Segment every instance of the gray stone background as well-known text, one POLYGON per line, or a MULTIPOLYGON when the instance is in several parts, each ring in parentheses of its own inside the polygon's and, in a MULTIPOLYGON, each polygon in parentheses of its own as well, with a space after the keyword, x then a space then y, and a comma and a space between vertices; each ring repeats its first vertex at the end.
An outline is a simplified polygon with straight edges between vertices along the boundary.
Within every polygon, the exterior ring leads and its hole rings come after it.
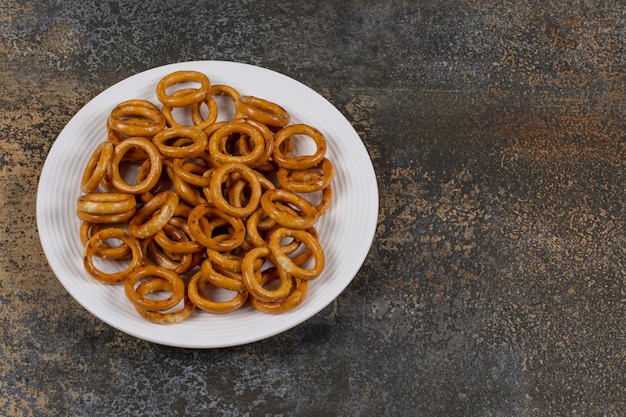
POLYGON ((622 1, 370 1, 47 1, 0 1, 0 409, 5 416, 575 416, 626 416, 626 255, 624 189, 626 183, 625 74, 626 8, 622 1), (55 278, 43 255, 36 229, 35 202, 38 178, 47 153, 62 128, 88 100, 118 81, 143 70, 168 63, 204 59, 238 61, 273 69, 307 84, 327 98, 353 123, 373 161, 380 187, 380 221, 371 251, 355 280, 333 304, 302 325, 265 341, 229 349, 189 350, 165 347, 134 339, 100 322, 76 303, 55 278))

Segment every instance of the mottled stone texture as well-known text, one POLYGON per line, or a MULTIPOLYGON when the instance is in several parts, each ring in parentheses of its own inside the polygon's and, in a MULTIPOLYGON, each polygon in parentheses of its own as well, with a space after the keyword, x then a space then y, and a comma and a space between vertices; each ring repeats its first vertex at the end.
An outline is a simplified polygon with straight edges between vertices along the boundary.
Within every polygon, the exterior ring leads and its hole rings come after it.
POLYGON ((295 1, 43 1, 0 1, 0 376, 0 408, 5 416, 271 416, 626 416, 626 208, 625 63, 626 15, 619 1, 295 1), (234 60, 271 68, 304 82, 324 95, 354 124, 372 158, 380 186, 380 218, 374 245, 360 273, 335 303, 301 326, 265 341, 231 349, 196 351, 163 347, 135 339, 105 325, 74 302, 52 274, 39 244, 35 221, 35 197, 39 173, 52 143, 73 114, 100 91, 127 76, 164 63, 198 59, 234 60))

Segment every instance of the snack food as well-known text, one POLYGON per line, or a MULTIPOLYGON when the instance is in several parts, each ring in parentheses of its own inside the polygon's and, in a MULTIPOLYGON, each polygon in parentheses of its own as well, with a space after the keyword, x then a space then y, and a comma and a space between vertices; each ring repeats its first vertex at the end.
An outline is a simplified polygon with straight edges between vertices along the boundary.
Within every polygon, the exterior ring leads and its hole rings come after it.
POLYGON ((324 136, 312 126, 291 123, 289 113, 277 104, 260 98, 242 95, 232 86, 212 85, 207 75, 193 71, 178 71, 163 78, 155 87, 161 108, 145 100, 128 100, 116 105, 107 121, 108 139, 95 149, 85 168, 81 183, 82 196, 77 200, 77 214, 84 222, 81 228, 86 270, 97 279, 110 283, 124 283, 127 296, 141 316, 156 323, 175 323, 187 319, 196 309, 223 314, 249 304, 261 311, 274 314, 292 310, 304 300, 310 281, 319 276, 324 268, 324 254, 313 225, 331 206, 334 168, 325 156, 326 144, 324 136), (119 272, 107 273, 95 268, 94 258, 131 259, 131 265, 119 272), (226 95, 235 104, 236 112, 233 118, 219 120, 220 112, 214 95, 226 95), (294 155, 294 144, 304 137, 313 138, 315 150, 311 155, 294 155), (155 293, 177 294, 170 304, 156 302, 155 293), (187 113, 191 122, 175 119, 174 112, 187 113), (122 240, 120 247, 111 247, 106 240, 122 240), (207 116, 202 115, 201 106, 206 106, 207 116), (198 88, 188 88, 189 83, 199 84, 198 88), (305 193, 313 193, 313 198, 304 198, 305 193), (315 205, 308 200, 320 200, 315 205))

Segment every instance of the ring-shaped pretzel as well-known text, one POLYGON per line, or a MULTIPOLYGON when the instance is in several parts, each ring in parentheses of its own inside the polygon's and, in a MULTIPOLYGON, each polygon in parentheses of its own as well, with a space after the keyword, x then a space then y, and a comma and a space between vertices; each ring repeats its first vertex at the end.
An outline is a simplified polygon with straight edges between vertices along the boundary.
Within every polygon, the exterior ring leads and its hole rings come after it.
POLYGON ((76 211, 77 217, 82 220, 92 223, 107 224, 111 224, 124 223, 128 220, 133 217, 136 212, 136 208, 134 206, 132 209, 122 213, 106 214, 94 214, 86 212, 79 210, 76 211))
MULTIPOLYGON (((333 196, 333 192, 332 185, 329 184, 321 190, 321 197, 319 201, 315 207, 318 213, 318 217, 322 216, 330 207, 332 202, 333 196)), ((292 171, 290 175, 290 179, 287 181, 293 181, 297 183, 311 180, 312 179, 319 178, 322 182, 322 174, 316 171, 306 170, 301 171, 292 171)), ((314 192, 313 190, 308 192, 314 192)))
POLYGON ((125 294, 134 305, 148 311, 163 311, 175 307, 183 299, 185 292, 185 286, 184 282, 178 274, 169 269, 152 265, 148 265, 137 269, 130 274, 126 279, 124 285, 125 294), (157 277, 168 281, 172 287, 170 296, 164 299, 160 300, 148 298, 139 294, 136 290, 136 285, 141 279, 157 277))
MULTIPOLYGON (((183 298, 183 307, 175 311, 168 312, 154 311, 148 311, 136 306, 135 307, 138 313, 144 318, 154 323, 161 324, 173 324, 181 322, 190 317, 196 307, 191 301, 186 293, 183 298)), ((155 278, 150 280, 144 281, 137 286, 136 291, 141 297, 146 297, 147 294, 166 291, 171 292, 173 288, 170 282, 165 279, 159 278, 155 278)))
POLYGON ((156 134, 152 140, 153 143, 164 157, 169 158, 194 158, 206 150, 208 143, 208 139, 206 133, 202 130, 191 127, 180 126, 163 130, 156 134), (169 141, 182 138, 191 140, 191 144, 183 144, 179 146, 168 145, 169 141))
POLYGON ((303 230, 297 230, 281 227, 272 232, 270 236, 269 248, 279 266, 283 268, 287 272, 297 278, 308 280, 316 278, 322 273, 325 265, 325 257, 324 252, 318 240, 313 234, 303 230), (310 270, 298 265, 283 252, 280 245, 281 240, 286 237, 291 237, 298 240, 307 246, 312 253, 314 260, 314 265, 310 270))
POLYGON ((236 103, 237 110, 245 117, 249 118, 273 127, 281 127, 285 126, 290 122, 291 118, 287 111, 277 104, 264 99, 252 96, 240 96, 236 103))
POLYGON ((140 267, 144 261, 144 252, 140 241, 130 234, 127 230, 119 228, 106 228, 95 233, 89 240, 85 246, 83 257, 83 262, 85 270, 93 277, 102 282, 110 284, 115 284, 124 281, 130 273, 140 267), (131 261, 128 267, 122 271, 110 273, 106 273, 100 270, 94 265, 93 258, 96 253, 101 246, 108 239, 119 239, 130 247, 132 255, 131 261))
POLYGON ((303 124, 295 124, 284 127, 274 134, 274 142, 273 159, 280 167, 290 169, 305 169, 312 168, 321 163, 326 153, 326 141, 322 133, 318 130, 310 126, 303 124), (308 136, 315 142, 316 148, 315 152, 310 155, 306 155, 291 157, 286 156, 282 151, 281 145, 287 138, 296 139, 295 135, 308 136))
POLYGON ((234 272, 241 273, 241 265, 243 260, 243 256, 235 255, 231 253, 227 252, 218 252, 207 248, 206 253, 208 259, 217 264, 219 264, 222 269, 234 272))
POLYGON ((81 189, 83 192, 90 193, 95 191, 106 174, 107 172, 108 166, 113 157, 114 151, 114 144, 110 142, 101 142, 96 148, 92 154, 83 172, 81 179, 81 189))
MULTIPOLYGON (((289 179, 280 179, 277 181, 286 181, 292 183, 303 184, 309 182, 315 182, 315 186, 308 189, 317 188, 318 185, 325 183, 322 174, 316 171, 310 170, 294 171, 289 172, 289 179)), ((333 199, 333 192, 332 185, 329 184, 322 189, 321 190, 321 198, 315 207, 319 217, 323 215, 330 207, 333 199)), ((282 167, 277 174, 277 178, 282 169, 282 167)), ((307 191, 311 193, 316 191, 307 191)))
POLYGON ((132 235, 140 239, 144 239, 153 236, 163 228, 173 216, 176 208, 180 202, 178 196, 174 191, 167 190, 156 195, 149 201, 144 204, 136 213, 130 221, 128 225, 128 229, 132 235))
POLYGON ((111 182, 116 189, 122 192, 137 195, 145 193, 151 190, 159 181, 162 171, 162 158, 156 146, 150 141, 144 138, 138 137, 134 137, 123 140, 115 146, 115 154, 109 166, 108 175, 111 182), (122 178, 120 171, 120 164, 126 153, 134 149, 141 149, 147 153, 150 164, 150 168, 144 180, 134 185, 130 184, 122 178))
POLYGON ((306 199, 289 191, 281 189, 267 190, 261 198, 261 205, 266 214, 279 224, 286 227, 294 229, 305 229, 312 226, 317 221, 318 215, 316 208, 306 199), (287 203, 296 207, 300 213, 296 214, 284 209, 285 206, 277 205, 276 202, 287 203))
POLYGON ((119 134, 129 137, 141 136, 142 137, 151 137, 166 127, 166 120, 162 113, 157 109, 146 105, 128 104, 122 104, 113 109, 110 114, 108 121, 109 127, 119 134))
POLYGON ((333 165, 327 158, 323 158, 321 162, 313 168, 300 170, 292 170, 280 167, 276 173, 276 178, 281 188, 298 193, 309 193, 319 191, 328 187, 334 177, 335 173, 333 165), (318 168, 321 172, 317 171, 318 168))
MULTIPOLYGON (((109 246, 105 241, 101 241, 96 250, 93 256, 106 259, 125 259, 130 257, 131 251, 130 247, 126 243, 122 243, 121 245, 114 247, 109 246)), ((90 238, 98 231, 105 227, 105 224, 99 223, 91 223, 83 220, 80 227, 80 239, 83 247, 85 247, 90 238)))
POLYGON ((195 128, 203 130, 216 121, 218 116, 218 107, 217 103, 213 97, 209 92, 202 102, 192 104, 191 111, 191 118, 195 128), (201 106, 203 102, 206 105, 208 110, 208 114, 206 118, 203 118, 201 111, 201 106))
POLYGON ((246 302, 248 298, 248 291, 239 292, 235 292, 234 296, 229 300, 225 301, 216 301, 208 297, 206 293, 206 286, 211 285, 201 270, 193 275, 188 285, 188 295, 192 302, 199 308, 209 313, 213 313, 222 314, 234 311, 240 309, 246 302))
POLYGON ((183 274, 191 269, 195 266, 194 254, 190 253, 180 254, 174 254, 170 253, 159 245, 154 239, 146 239, 150 242, 147 245, 147 255, 153 260, 155 264, 162 267, 173 271, 178 274, 183 274))
MULTIPOLYGON (((288 256, 294 264, 298 266, 302 266, 311 259, 313 259, 313 253, 311 248, 301 242, 297 239, 292 239, 292 241, 286 244, 282 244, 282 242, 280 247, 284 254, 288 256), (304 246, 304 250, 300 251, 301 246, 304 246), (295 249, 291 249, 295 246, 295 249)), ((305 230, 312 235, 314 239, 319 240, 319 236, 316 229, 314 227, 310 227, 305 230)), ((268 232, 268 240, 269 242, 269 237, 273 231, 279 227, 277 227, 268 232)))
POLYGON ((208 146, 208 150, 218 166, 227 163, 240 163, 251 166, 260 161, 264 154, 265 148, 265 139, 262 132, 251 124, 242 122, 231 122, 221 126, 210 135, 208 146), (233 134, 245 135, 249 137, 254 146, 250 153, 243 155, 233 155, 226 152, 226 146, 229 139, 233 134))
POLYGON ((174 172, 171 160, 165 160, 166 162, 165 166, 167 174, 180 198, 191 206, 196 206, 208 202, 203 197, 200 190, 189 183, 185 181, 174 172))
MULTIPOLYGON (((235 122, 249 123, 256 128, 262 133, 265 140, 264 145, 265 153, 251 166, 260 170, 265 171, 271 170, 275 165, 270 162, 272 155, 274 144, 274 137, 272 131, 264 124, 251 119, 240 118, 232 120, 235 122)), ((250 145, 250 141, 246 138, 242 138, 238 143, 239 152, 243 155, 251 153, 250 145)))
MULTIPOLYGON (((227 193, 230 204, 236 207, 241 207, 246 204, 243 203, 247 198, 245 191, 249 189, 247 181, 239 179, 227 188, 227 193)), ((256 170, 252 170, 258 177, 261 187, 261 192, 263 193, 267 190, 274 189, 277 187, 264 175, 256 170)), ((272 227, 274 224, 268 227, 264 224, 260 225, 260 229, 272 227)))
MULTIPOLYGON (((204 129, 217 120, 218 114, 218 109, 217 104, 213 97, 208 95, 201 101, 190 105, 189 108, 191 112, 191 118, 193 125, 191 126, 184 125, 175 120, 173 113, 174 109, 179 107, 172 107, 164 104, 161 111, 166 120, 168 125, 172 127, 193 127, 202 130, 204 129), (206 119, 203 118, 201 112, 201 104, 205 103, 209 111, 206 119)), ((174 97, 180 97, 194 92, 194 89, 184 89, 175 91, 172 95, 174 97)))
POLYGON ((121 214, 136 208, 136 201, 134 196, 129 194, 116 192, 103 192, 101 193, 91 193, 80 196, 77 200, 77 209, 82 212, 93 214, 121 214))
MULTIPOLYGON (((220 252, 209 249, 207 249, 206 252, 208 258, 212 261, 214 266, 223 271, 225 270, 233 272, 240 273, 244 255, 236 255, 232 253, 226 252, 220 252)), ((259 261, 255 266, 255 269, 260 269, 262 266, 264 261, 260 258, 259 261)))
POLYGON ((196 253, 204 250, 204 246, 190 237, 188 226, 187 222, 183 218, 172 217, 166 225, 158 232, 154 236, 154 241, 165 250, 169 251, 170 253, 179 254, 196 253))
MULTIPOLYGON (((308 291, 308 281, 302 280, 297 278, 293 278, 294 282, 292 292, 284 299, 272 302, 267 302, 261 301, 255 297, 251 297, 251 303, 254 308, 265 313, 272 314, 281 314, 292 310, 301 304, 304 300, 308 291)), ((270 274, 263 273, 263 279, 269 281, 270 274)))
POLYGON ((211 86, 209 78, 203 73, 195 71, 176 71, 169 74, 162 78, 158 83, 156 87, 156 93, 159 100, 164 104, 171 107, 183 107, 194 103, 198 103, 202 101, 208 93, 211 86), (200 84, 199 88, 192 89, 186 94, 182 95, 168 94, 167 89, 179 83, 185 83, 188 82, 195 82, 200 84))
MULTIPOLYGON (((132 128, 137 127, 147 127, 156 130, 154 122, 148 119, 141 117, 130 116, 130 117, 122 119, 124 123, 132 128)), ((129 137, 134 137, 130 135, 123 134, 113 129, 110 116, 107 120, 107 136, 108 140, 116 144, 122 140, 129 137)), ((133 135, 149 138, 153 135, 133 135)), ((137 133, 151 133, 142 130, 138 130, 137 133)), ((154 111, 160 112, 159 108, 155 108, 154 111)))
POLYGON ((194 162, 183 162, 183 159, 174 159, 172 166, 175 174, 180 178, 191 185, 198 187, 208 187, 210 184, 210 177, 203 174, 212 169, 205 165, 194 162))
POLYGON ((245 238, 245 227, 241 219, 230 216, 224 213, 218 209, 205 203, 197 206, 192 210, 188 217, 189 232, 192 238, 204 245, 206 247, 221 252, 229 251, 239 247, 245 238), (227 222, 233 227, 233 232, 230 238, 222 239, 215 238, 207 234, 202 227, 201 220, 206 216, 217 217, 227 222))
POLYGON ((175 174, 183 180, 194 186, 201 187, 208 187, 210 183, 210 178, 204 175, 207 171, 212 169, 210 156, 207 151, 200 154, 193 158, 199 161, 187 162, 190 159, 180 158, 175 158, 172 162, 172 168, 175 174))
POLYGON ((238 218, 246 217, 256 211, 259 205, 262 193, 260 180, 254 170, 246 165, 235 163, 229 163, 219 166, 214 170, 210 180, 210 193, 214 205, 225 213, 238 218), (237 173, 247 182, 251 190, 248 202, 244 207, 236 207, 225 200, 222 190, 222 185, 230 174, 237 173))
MULTIPOLYGON (((269 246, 269 236, 265 236, 261 234, 262 228, 261 224, 265 221, 269 220, 271 223, 271 227, 264 229, 265 232, 272 232, 277 225, 278 224, 266 215, 262 208, 259 208, 258 210, 248 217, 246 225, 247 236, 251 243, 256 247, 269 246)), ((294 240, 286 245, 281 245, 281 250, 288 255, 296 251, 300 246, 300 242, 294 240)))
MULTIPOLYGON (((124 156, 123 161, 128 161, 141 162, 149 158, 146 152, 140 149, 129 149, 124 156)), ((119 135, 110 128, 107 137, 107 142, 109 142, 116 146, 121 142, 129 138, 130 137, 123 137, 119 135)), ((147 137, 145 138, 151 140, 151 137, 147 137)))
POLYGON ((232 271, 224 270, 221 272, 217 271, 213 266, 213 261, 209 258, 204 261, 201 266, 201 270, 205 278, 215 286, 232 291, 244 291, 246 288, 241 277, 240 273, 232 271))
POLYGON ((262 301, 269 302, 273 302, 284 298, 288 296, 292 288, 293 283, 290 275, 274 261, 271 251, 268 247, 258 247, 247 252, 243 259, 242 268, 242 275, 243 281, 250 295, 262 301), (263 286, 259 270, 255 269, 255 265, 260 258, 269 259, 277 267, 279 276, 280 284, 276 289, 268 289, 263 286))

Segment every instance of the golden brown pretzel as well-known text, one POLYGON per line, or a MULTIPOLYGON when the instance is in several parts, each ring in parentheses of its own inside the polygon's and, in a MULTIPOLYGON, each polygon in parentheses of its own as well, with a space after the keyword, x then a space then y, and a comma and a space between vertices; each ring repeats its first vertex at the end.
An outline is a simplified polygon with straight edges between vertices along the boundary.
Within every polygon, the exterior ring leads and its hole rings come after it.
POLYGON ((174 172, 172 160, 166 160, 165 165, 166 172, 173 184, 177 193, 182 200, 191 206, 195 207, 195 206, 207 203, 200 190, 184 180, 174 172))
POLYGON ((269 247, 259 247, 253 249, 247 253, 244 257, 242 265, 242 275, 243 281, 250 295, 262 301, 269 302, 273 302, 281 299, 287 297, 291 290, 293 283, 290 275, 273 260, 269 247), (261 272, 254 267, 258 260, 263 258, 270 260, 275 265, 278 270, 280 285, 274 289, 268 289, 264 287, 261 278, 261 272))
POLYGON ((318 130, 311 126, 304 124, 296 124, 284 127, 277 132, 274 137, 274 148, 272 156, 275 162, 281 167, 289 169, 305 169, 312 168, 321 163, 326 153, 326 141, 324 135, 318 130), (294 140, 295 135, 306 136, 310 137, 314 142, 316 146, 316 150, 312 155, 307 155, 290 157, 284 154, 281 147, 282 143, 288 139, 294 140))
POLYGON ((287 125, 290 121, 291 117, 287 111, 277 104, 264 99, 252 96, 240 96, 236 103, 237 110, 245 117, 258 121, 268 126, 277 127, 282 127, 287 125))
POLYGON ((209 92, 202 102, 192 104, 191 115, 192 120, 195 128, 203 130, 216 121, 218 116, 218 108, 217 103, 209 91, 209 92), (203 118, 201 111, 201 106, 203 102, 206 105, 208 110, 208 114, 206 118, 203 118))
POLYGON ((109 142, 101 142, 96 148, 92 154, 84 170, 81 180, 81 191, 89 193, 94 192, 98 187, 100 183, 107 173, 108 166, 113 157, 114 149, 113 143, 109 142))
POLYGON ((188 183, 195 186, 202 187, 209 186, 210 182, 210 178, 208 175, 204 175, 207 171, 212 169, 214 165, 211 165, 211 158, 208 152, 203 152, 191 159, 192 158, 175 158, 172 162, 172 168, 175 174, 183 180, 188 183))
MULTIPOLYGON (((251 303, 254 308, 260 311, 270 314, 281 314, 292 310, 301 304, 304 300, 308 291, 308 281, 293 278, 294 282, 292 291, 288 296, 280 300, 272 302, 264 302, 254 297, 250 297, 251 303)), ((273 271, 267 271, 263 273, 262 280, 263 285, 275 277, 276 273, 270 273, 273 271)))
POLYGON ((193 253, 175 254, 168 251, 163 248, 153 239, 148 239, 146 251, 148 256, 148 259, 158 266, 171 270, 180 275, 187 272, 197 265, 197 263, 193 253))
MULTIPOLYGON (((274 144, 274 136, 272 131, 264 124, 251 119, 242 118, 238 118, 231 121, 237 123, 246 123, 251 125, 262 133, 264 140, 264 148, 265 150, 262 156, 250 166, 262 171, 268 171, 274 169, 275 165, 271 161, 274 144)), ((252 152, 251 145, 255 146, 249 138, 243 137, 238 142, 238 149, 240 154, 246 155, 252 152)))
MULTIPOLYGON (((250 199, 249 193, 251 190, 246 180, 240 178, 235 180, 233 178, 229 178, 231 185, 227 188, 226 193, 228 195, 229 203, 236 207, 241 207, 249 203, 250 199)), ((264 174, 254 170, 252 171, 257 177, 261 187, 261 194, 268 190, 277 188, 264 174)), ((275 223, 270 226, 266 226, 264 223, 259 226, 260 229, 272 227, 275 223)))
POLYGON ((244 284, 240 273, 224 269, 220 272, 214 267, 212 258, 208 258, 202 263, 201 270, 203 275, 209 282, 218 287, 233 291, 243 291, 247 289, 244 284))
POLYGON ((208 146, 208 150, 217 165, 228 163, 239 163, 251 166, 261 161, 264 155, 265 149, 265 139, 262 132, 250 123, 240 122, 235 121, 224 124, 214 131, 210 136, 208 146), (234 155, 227 152, 227 143, 232 135, 246 135, 253 144, 253 148, 249 153, 242 155, 234 155))
POLYGON ((163 228, 173 216, 179 201, 178 195, 175 192, 167 190, 158 194, 144 204, 129 221, 128 229, 136 238, 143 239, 153 236, 163 228))
POLYGON ((202 204, 195 207, 189 215, 188 219, 189 231, 192 237, 206 247, 220 252, 224 252, 232 250, 240 246, 245 237, 245 227, 241 219, 235 218, 224 213, 208 204, 202 204), (203 229, 201 221, 206 216, 217 217, 229 223, 235 231, 226 239, 218 239, 207 234, 203 229))
POLYGON ((279 224, 283 226, 295 229, 305 229, 312 226, 317 220, 318 214, 314 206, 309 201, 298 195, 289 191, 281 189, 267 190, 261 198, 261 205, 267 215, 279 224), (287 203, 295 207, 300 212, 297 214, 293 214, 293 211, 288 211, 281 207, 281 203, 287 203))
MULTIPOLYGON (((183 307, 175 311, 164 312, 158 311, 147 311, 138 306, 135 306, 136 310, 141 316, 150 321, 159 324, 173 324, 181 322, 190 317, 196 307, 191 301, 185 292, 183 299, 184 304, 183 307)), ((148 294, 166 291, 171 292, 173 287, 169 281, 161 278, 156 278, 140 283, 136 290, 137 294, 142 297, 146 297, 148 294)))
MULTIPOLYGON (((174 119, 173 110, 181 107, 174 107, 164 104, 161 111, 166 120, 168 125, 172 127, 193 127, 202 130, 206 128, 211 124, 215 122, 218 116, 218 109, 216 101, 211 95, 207 95, 203 100, 184 107, 191 111, 192 126, 187 126, 180 123, 174 119), (206 119, 203 118, 201 112, 201 104, 205 103, 208 109, 208 114, 206 119)), ((194 93, 194 89, 183 89, 175 91, 172 95, 174 97, 179 97, 194 93)))
POLYGON ((277 263, 290 274, 297 278, 308 280, 316 278, 322 273, 325 265, 325 257, 324 252, 318 240, 313 234, 303 230, 295 230, 282 227, 272 232, 270 237, 269 248, 277 263), (280 245, 281 240, 286 237, 292 237, 298 240, 304 244, 310 249, 315 260, 314 266, 309 270, 298 265, 286 255, 282 251, 280 245))
POLYGON ((138 137, 134 137, 123 140, 115 146, 115 155, 112 160, 108 170, 108 176, 113 186, 121 192, 137 195, 145 193, 151 190, 159 181, 162 170, 162 158, 160 152, 152 142, 144 138, 138 137), (129 151, 134 149, 140 149, 146 152, 150 161, 150 168, 145 180, 133 185, 124 180, 120 171, 120 164, 125 154, 129 151))
POLYGON ((207 294, 205 289, 207 285, 211 285, 204 275, 202 271, 197 271, 192 277, 188 286, 188 295, 192 302, 199 308, 207 312, 222 314, 238 310, 245 304, 248 298, 248 291, 234 292, 232 299, 225 301, 217 301, 210 298, 207 294))
POLYGON ((138 136, 145 137, 151 137, 165 128, 166 120, 162 113, 155 106, 148 102, 143 102, 136 100, 133 102, 128 102, 120 104, 113 109, 108 119, 108 124, 110 128, 118 134, 127 137, 134 137, 138 136))
POLYGON ((210 80, 205 74, 195 71, 177 71, 167 75, 160 80, 156 87, 156 94, 160 102, 171 107, 181 107, 201 102, 207 95, 211 86, 210 80), (195 82, 200 84, 200 88, 191 89, 185 94, 168 94, 166 90, 178 83, 185 83, 187 82, 195 82))
POLYGON ((185 284, 178 274, 166 268, 150 265, 139 268, 130 273, 126 279, 124 285, 125 294, 134 305, 148 311, 163 311, 175 307, 183 299, 185 292, 185 284), (136 291, 136 286, 140 280, 147 279, 152 279, 156 277, 167 280, 172 287, 170 296, 162 300, 147 298, 136 291))
POLYGON ((126 230, 119 228, 106 228, 95 233, 89 240, 85 246, 83 257, 83 262, 85 270, 93 277, 104 283, 115 284, 124 281, 130 273, 141 266, 144 261, 144 252, 140 242, 126 230), (102 271, 95 266, 93 259, 97 250, 106 239, 118 239, 122 241, 130 247, 132 255, 131 264, 125 269, 118 272, 107 273, 102 271))
MULTIPOLYGON (((279 225, 270 218, 265 218, 265 213, 261 207, 256 212, 249 216, 246 224, 247 236, 253 246, 260 247, 269 246, 269 234, 279 225), (269 222, 262 226, 261 223, 269 222)), ((293 241, 281 246, 281 250, 288 255, 296 251, 300 246, 300 242, 293 240, 293 241)))
MULTIPOLYGON (((101 241, 93 255, 99 258, 112 259, 123 259, 130 258, 131 250, 129 246, 122 242, 121 245, 114 247, 109 246, 106 242, 101 241)), ((109 225, 102 223, 91 223, 86 221, 82 221, 80 229, 80 238, 84 248, 94 233, 109 225)))
POLYGON ((196 241, 191 239, 188 226, 186 219, 178 217, 172 217, 162 229, 154 235, 154 241, 165 250, 174 254, 184 254, 201 252, 205 249, 203 245, 196 241))
POLYGON ((323 158, 321 162, 313 168, 298 170, 282 168, 277 169, 276 176, 277 180, 281 188, 298 193, 309 193, 319 191, 328 187, 335 175, 334 168, 332 164, 327 158, 323 158))
POLYGON ((194 158, 206 150, 208 142, 207 134, 202 130, 191 127, 180 126, 167 129, 161 131, 154 136, 152 140, 153 144, 157 147, 161 155, 166 158, 194 158), (177 141, 173 144, 169 143, 178 139, 189 139, 184 141, 177 141))
POLYGON ((91 193, 80 196, 77 200, 77 207, 78 211, 97 215, 116 214, 120 214, 136 209, 136 201, 134 195, 116 192, 104 192, 102 193, 91 193))
POLYGON ((115 192, 105 192, 101 193, 91 193, 80 196, 77 200, 77 217, 86 222, 102 224, 111 224, 124 222, 131 218, 136 212, 136 201, 133 195, 115 192))
POLYGON ((210 181, 210 189, 211 199, 214 205, 223 212, 231 216, 239 218, 245 217, 256 211, 259 205, 261 197, 261 183, 256 173, 249 167, 243 164, 235 163, 227 163, 214 169, 210 181), (246 181, 251 191, 248 203, 242 207, 236 207, 225 200, 222 190, 222 185, 230 174, 236 174, 246 181))

